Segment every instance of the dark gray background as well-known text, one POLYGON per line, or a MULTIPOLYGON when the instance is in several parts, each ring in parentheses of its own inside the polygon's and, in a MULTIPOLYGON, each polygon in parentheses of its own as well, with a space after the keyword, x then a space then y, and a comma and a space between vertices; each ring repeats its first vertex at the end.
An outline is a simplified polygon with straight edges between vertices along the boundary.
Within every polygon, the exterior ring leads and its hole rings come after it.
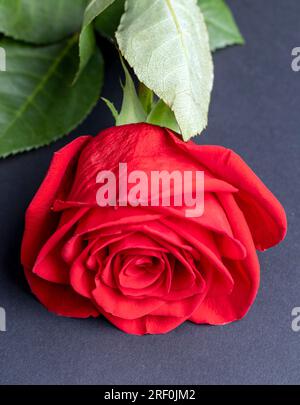
MULTIPOLYGON (((289 232, 284 243, 260 255, 262 276, 260 292, 254 306, 244 320, 222 327, 197 326, 188 322, 167 335, 137 337, 124 334, 103 319, 80 320, 60 318, 46 311, 31 295, 26 285, 19 262, 19 251, 23 228, 24 212, 45 174, 53 152, 80 134, 94 133, 113 124, 110 114, 101 103, 86 121, 71 135, 46 148, 0 161, 0 305, 7 310, 7 333, 0 333, 0 382, 12 384, 148 384, 267 383, 300 383, 300 334, 291 330, 291 309, 300 305, 299 214, 300 74, 291 70, 291 49, 300 45, 300 0, 228 0, 247 42, 246 46, 230 48, 219 52, 214 56, 216 78, 210 113, 209 127, 205 135, 196 140, 200 143, 222 144, 240 153, 282 202, 288 214, 289 232)), ((104 95, 117 102, 120 98, 119 78, 121 74, 117 54, 105 43, 103 49, 107 63, 104 95)))

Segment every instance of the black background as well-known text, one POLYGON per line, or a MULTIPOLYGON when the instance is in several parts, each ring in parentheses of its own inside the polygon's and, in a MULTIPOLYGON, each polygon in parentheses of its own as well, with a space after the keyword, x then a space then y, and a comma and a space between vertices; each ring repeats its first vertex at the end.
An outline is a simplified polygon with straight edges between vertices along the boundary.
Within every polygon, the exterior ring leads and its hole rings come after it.
MULTIPOLYGON (((207 144, 219 144, 232 148, 241 155, 278 197, 287 211, 289 226, 288 236, 282 244, 260 255, 262 279, 257 300, 246 318, 239 322, 222 327, 197 326, 191 323, 186 323, 167 335, 138 337, 124 334, 103 319, 76 320, 58 317, 46 311, 31 295, 24 279, 19 261, 19 252, 23 229, 24 212, 45 174, 53 153, 78 135, 95 134, 102 129, 112 125, 113 121, 105 106, 101 102, 87 120, 74 133, 47 147, 0 161, 0 307, 5 307, 7 314, 7 332, 0 334, 0 384, 23 384, 226 384, 240 383, 291 384, 300 383, 300 333, 293 332, 291 326, 293 307, 300 306, 299 208, 300 146, 299 130, 300 118, 300 74, 291 70, 291 49, 300 45, 300 0, 228 0, 246 41, 246 46, 229 48, 215 54, 215 82, 208 130, 195 142, 207 144)), ((119 80, 121 73, 117 54, 106 42, 102 46, 106 62, 106 80, 104 95, 119 104, 121 95, 119 80)))

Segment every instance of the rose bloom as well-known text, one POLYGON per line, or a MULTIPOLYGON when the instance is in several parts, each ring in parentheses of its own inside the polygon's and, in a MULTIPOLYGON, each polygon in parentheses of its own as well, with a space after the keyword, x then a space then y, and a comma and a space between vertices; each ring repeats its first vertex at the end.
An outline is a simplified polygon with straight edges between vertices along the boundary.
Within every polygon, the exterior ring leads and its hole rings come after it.
POLYGON ((28 282, 34 294, 47 309, 59 315, 81 318, 103 316, 123 331, 137 335, 166 333, 188 320, 198 324, 222 325, 240 319, 246 314, 254 300, 259 286, 260 272, 256 249, 264 250, 276 244, 284 238, 286 231, 286 217, 283 208, 274 196, 239 156, 230 150, 219 146, 199 146, 190 141, 185 143, 169 130, 148 124, 133 124, 107 129, 95 137, 83 136, 70 143, 55 154, 46 177, 27 211, 24 237, 22 245, 22 262, 28 282), (128 163, 128 171, 142 170, 148 173, 154 170, 204 171, 205 179, 204 214, 198 217, 186 218, 184 207, 98 206, 96 200, 97 189, 96 178, 99 172, 105 170, 118 171, 119 162, 128 163))

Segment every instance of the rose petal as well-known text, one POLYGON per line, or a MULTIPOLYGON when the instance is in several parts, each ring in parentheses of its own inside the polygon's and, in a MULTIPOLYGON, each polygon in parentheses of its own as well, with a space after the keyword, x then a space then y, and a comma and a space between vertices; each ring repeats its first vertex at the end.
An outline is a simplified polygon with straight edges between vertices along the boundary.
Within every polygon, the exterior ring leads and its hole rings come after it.
POLYGON ((118 328, 123 331, 127 333, 136 335, 153 334, 164 334, 169 332, 173 330, 180 325, 185 322, 186 318, 169 317, 161 316, 156 316, 148 315, 141 318, 130 320, 117 317, 103 311, 102 310, 103 315, 113 324, 118 328))
POLYGON ((84 136, 78 138, 63 148, 59 151, 55 153, 46 177, 35 196, 31 202, 26 212, 25 229, 22 243, 21 256, 21 260, 23 265, 28 268, 32 267, 40 249, 52 233, 57 223, 57 215, 51 211, 51 207, 59 191, 67 192, 67 186, 70 180, 67 174, 72 172, 72 168, 76 163, 76 159, 86 144, 92 138, 88 136, 84 136))
POLYGON ((185 143, 181 142, 173 135, 171 131, 168 131, 176 145, 182 150, 194 157, 202 165, 214 175, 239 189, 236 198, 243 212, 253 237, 256 247, 261 250, 266 249, 280 242, 286 236, 287 223, 285 211, 277 199, 258 177, 241 158, 233 151, 220 146, 203 146, 199 147, 192 142, 185 143))
POLYGON ((106 312, 118 317, 126 319, 135 319, 143 316, 147 314, 162 305, 164 302, 163 300, 155 298, 137 299, 131 297, 125 296, 116 289, 111 288, 102 283, 98 283, 97 287, 93 292, 93 296, 97 305, 106 312))
POLYGON ((237 261, 225 260, 234 281, 234 286, 231 294, 214 296, 208 292, 207 296, 199 307, 191 316, 190 320, 196 323, 225 324, 241 318, 247 313, 255 298, 258 290, 260 277, 259 272, 259 264, 255 248, 250 231, 242 211, 238 206, 232 195, 224 195, 222 198, 222 203, 226 211, 230 212, 233 231, 237 234, 247 250, 247 257, 242 261, 237 261))
POLYGON ((205 296, 205 291, 204 293, 195 295, 181 300, 175 301, 169 301, 155 310, 151 312, 151 315, 159 316, 172 317, 188 317, 192 315, 196 308, 198 308, 201 304, 205 296))
MULTIPOLYGON (((232 277, 230 273, 222 261, 219 253, 217 247, 213 244, 212 240, 207 239, 202 242, 198 240, 195 241, 194 237, 182 229, 180 234, 183 235, 187 242, 195 244, 200 253, 209 260, 211 264, 213 264, 216 270, 219 271, 220 275, 223 279, 223 283, 224 287, 229 292, 233 289, 233 281, 232 277)), ((186 265, 186 268, 193 272, 193 270, 180 253, 178 246, 173 246, 172 241, 175 237, 170 238, 171 233, 168 233, 167 226, 164 226, 164 231, 158 231, 157 225, 155 222, 150 225, 145 225, 144 228, 145 233, 157 238, 162 246, 168 249, 171 254, 186 265), (167 241, 164 239, 167 238, 167 241)), ((173 233, 175 236, 176 234, 174 231, 173 233)), ((171 231, 169 228, 169 232, 171 231)), ((178 238, 177 234, 176 238, 178 238)))
POLYGON ((99 316, 99 312, 91 301, 79 295, 69 286, 52 283, 46 281, 33 274, 33 273, 25 267, 24 271, 30 287, 32 291, 43 305, 50 311, 62 316, 80 318, 95 317, 99 316))
POLYGON ((70 273, 70 281, 71 285, 76 292, 81 295, 87 298, 92 298, 92 292, 95 288, 96 284, 95 283, 95 275, 87 269, 86 265, 92 245, 85 248, 80 255, 74 262, 71 268, 70 273))
POLYGON ((63 247, 70 236, 68 234, 74 225, 85 213, 87 209, 82 209, 75 213, 72 213, 71 220, 65 224, 55 232, 53 234, 45 244, 40 251, 37 258, 32 271, 40 277, 51 282, 54 282, 62 284, 69 284, 69 272, 70 266, 64 261, 62 253, 63 247))

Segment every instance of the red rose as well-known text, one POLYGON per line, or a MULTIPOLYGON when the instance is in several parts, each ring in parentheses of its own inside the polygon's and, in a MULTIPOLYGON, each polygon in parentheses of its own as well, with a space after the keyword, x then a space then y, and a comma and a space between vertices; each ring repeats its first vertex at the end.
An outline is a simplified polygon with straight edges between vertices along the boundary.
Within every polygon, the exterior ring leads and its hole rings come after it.
POLYGON ((286 231, 286 218, 282 206, 239 156, 230 150, 217 146, 198 146, 192 142, 184 143, 168 130, 145 124, 134 124, 109 129, 94 137, 87 136, 78 138, 55 154, 46 178, 27 210, 25 231, 22 247, 22 261, 30 287, 39 300, 51 311, 63 316, 84 317, 103 315, 119 328, 129 333, 138 334, 168 332, 188 319, 196 323, 225 324, 244 317, 255 298, 259 284, 259 264, 255 248, 263 250, 276 244, 284 238, 286 231), (96 202, 97 189, 96 178, 99 172, 105 170, 116 171, 120 162, 127 163, 131 170, 141 169, 148 173, 154 170, 205 171, 205 208, 202 217, 186 218, 183 207, 99 207, 96 202))

